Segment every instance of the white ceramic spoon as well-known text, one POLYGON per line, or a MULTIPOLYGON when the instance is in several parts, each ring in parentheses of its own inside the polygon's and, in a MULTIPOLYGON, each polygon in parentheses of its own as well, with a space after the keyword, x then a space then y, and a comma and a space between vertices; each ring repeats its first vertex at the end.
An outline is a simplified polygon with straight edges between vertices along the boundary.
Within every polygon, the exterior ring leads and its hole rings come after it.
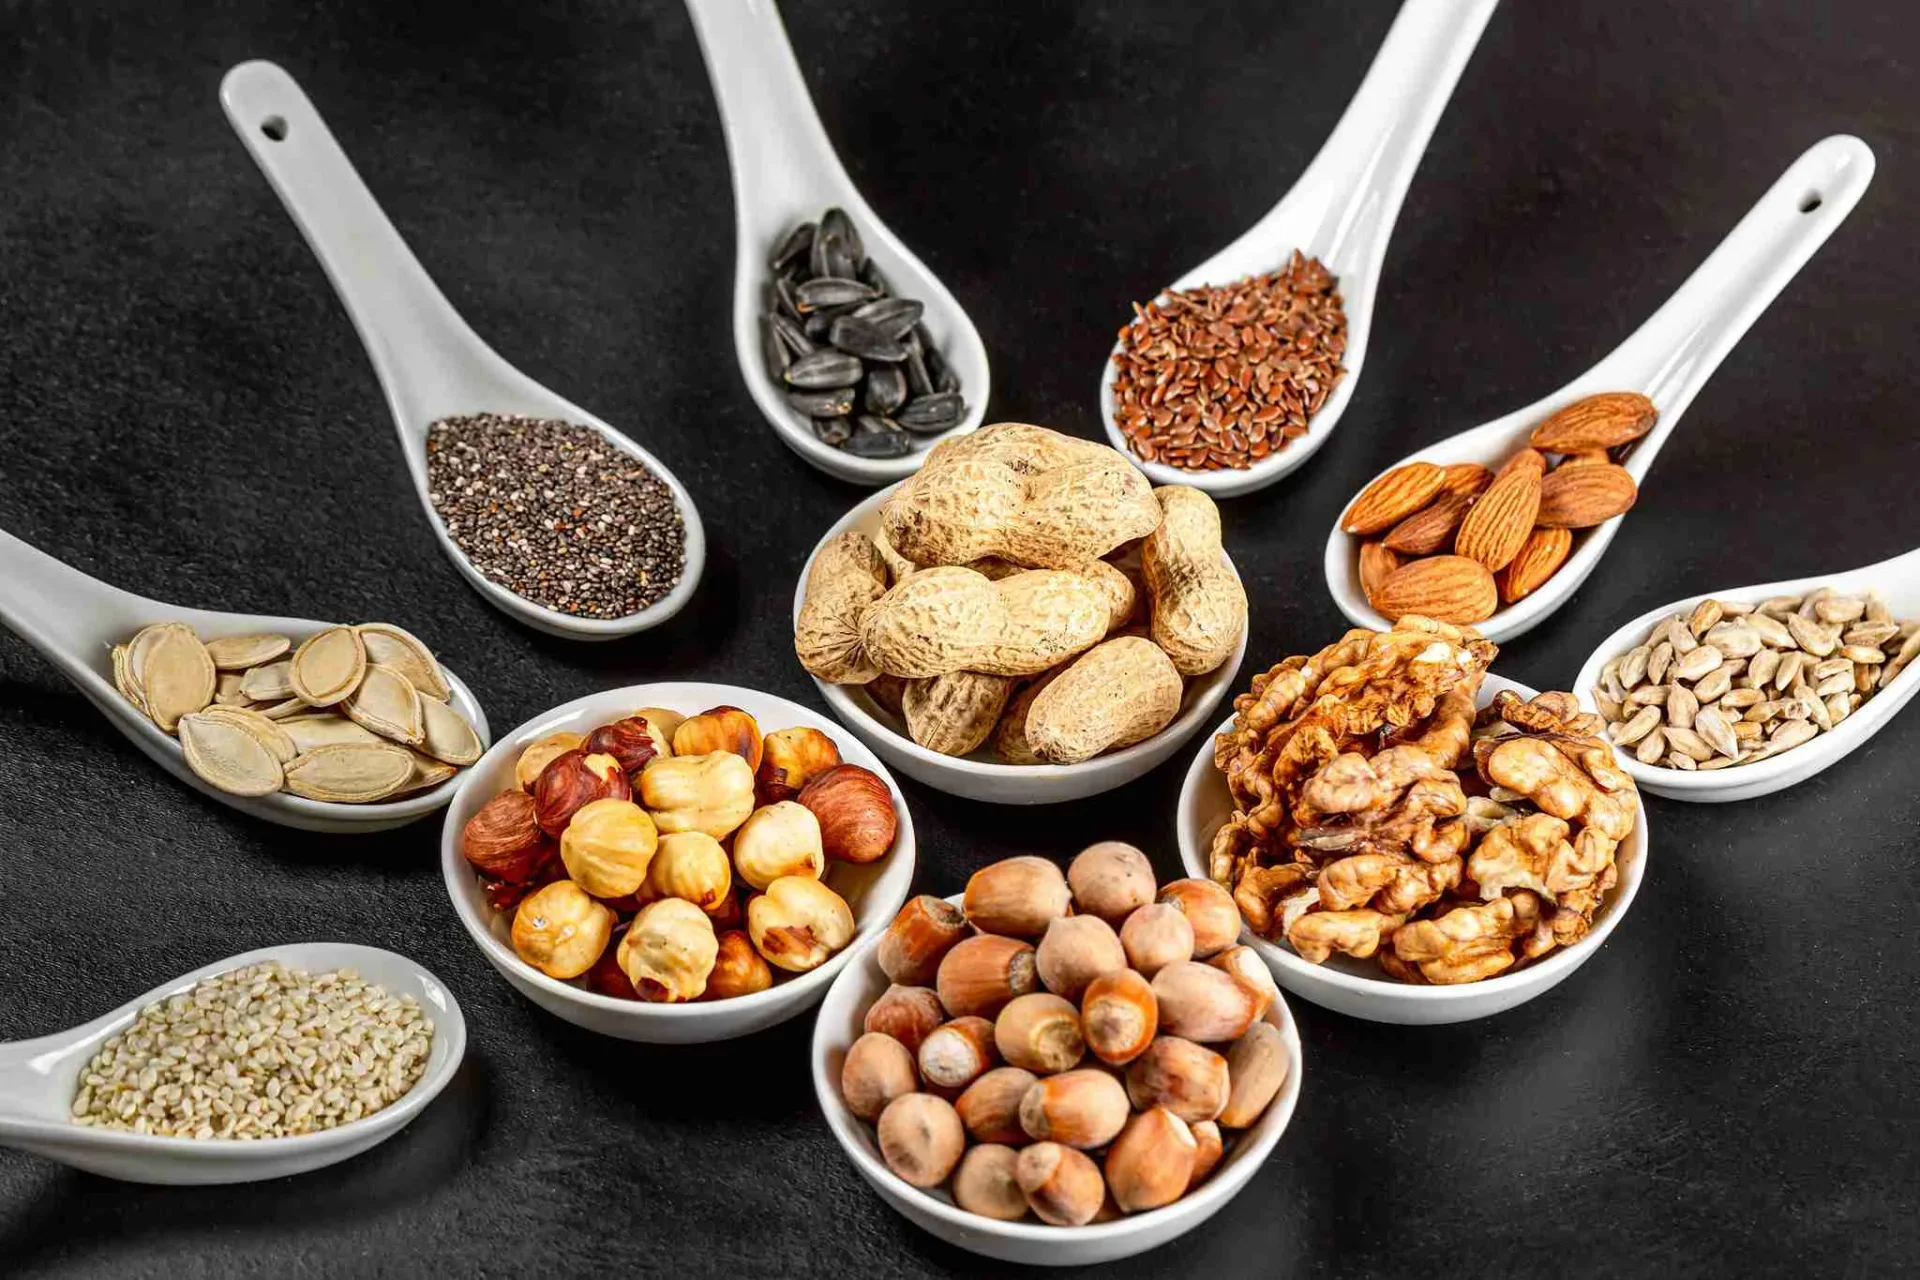
POLYGON ((982 423, 990 392, 990 373, 984 345, 969 318, 947 289, 878 218, 847 175, 817 115, 773 0, 686 0, 722 116, 735 200, 736 260, 732 325, 741 375, 764 417, 786 444, 815 467, 842 479, 866 485, 890 484, 916 471, 935 440, 974 430, 982 423), (761 316, 767 311, 766 290, 772 280, 768 256, 797 224, 816 220, 833 205, 844 209, 896 296, 918 300, 924 307, 922 322, 959 380, 967 408, 960 423, 941 437, 915 437, 921 447, 900 458, 866 459, 822 443, 772 380, 762 350, 761 316))
MULTIPOLYGON (((1915 661, 1831 730, 1768 759, 1722 769, 1692 772, 1640 763, 1626 747, 1615 751, 1619 762, 1644 790, 1679 800, 1715 803, 1747 799, 1790 787, 1841 760, 1883 728, 1920 690, 1920 661, 1915 661)), ((1904 621, 1920 618, 1920 548, 1892 559, 1849 571, 1780 582, 1712 591, 1653 610, 1619 628, 1590 655, 1573 687, 1587 709, 1596 710, 1592 693, 1605 662, 1639 644, 1657 622, 1676 613, 1688 615, 1701 600, 1712 598, 1756 602, 1780 595, 1803 595, 1825 585, 1842 594, 1880 593, 1895 618, 1904 621)))
POLYGON ((76 1029, 34 1039, 0 1044, 0 1145, 28 1151, 96 1174, 129 1181, 177 1185, 227 1184, 281 1177, 330 1165, 358 1154, 396 1134, 440 1093, 463 1060, 467 1032, 458 1002, 435 976, 409 959, 382 949, 344 943, 305 943, 271 947, 228 958, 179 977, 76 1029), (163 1137, 75 1124, 69 1116, 81 1075, 103 1043, 132 1023, 146 1006, 192 988, 202 979, 267 960, 315 974, 348 968, 396 996, 412 995, 435 1028, 424 1074, 404 1096, 371 1116, 311 1135, 244 1140, 163 1137))
MULTIPOLYGON (((1384 257, 1397 214, 1435 126, 1498 0, 1406 0, 1359 88, 1325 144, 1290 192, 1242 237, 1168 286, 1172 290, 1227 284, 1284 267, 1294 250, 1319 259, 1338 279, 1347 319, 1346 375, 1308 425, 1307 434, 1244 470, 1189 471, 1157 463, 1137 463, 1156 484, 1188 485, 1222 498, 1262 489, 1303 464, 1330 438, 1351 398, 1363 368, 1384 257)), ((1116 421, 1112 385, 1116 370, 1111 357, 1102 370, 1098 401, 1111 446, 1134 457, 1116 421)))
POLYGON ((676 614, 693 594, 705 566, 704 525, 685 487, 656 457, 604 422, 529 378, 494 352, 458 315, 391 224, 298 84, 276 64, 254 60, 232 68, 221 83, 221 100, 230 123, 283 202, 349 313, 384 392, 420 502, 443 552, 485 598, 509 615, 552 635, 603 641, 651 628, 676 614), (615 619, 581 618, 539 606, 485 577, 451 539, 428 494, 425 447, 429 425, 450 415, 490 412, 564 420, 596 430, 616 448, 639 459, 671 488, 685 527, 684 571, 669 595, 638 613, 615 619))
MULTIPOLYGON (((1838 134, 1814 145, 1794 162, 1673 296, 1621 345, 1581 376, 1532 405, 1424 448, 1393 464, 1477 462, 1495 467, 1526 444, 1533 427, 1572 401, 1605 391, 1642 391, 1655 403, 1659 419, 1622 465, 1640 483, 1692 400, 1747 329, 1848 215, 1870 182, 1875 166, 1873 154, 1860 139, 1838 134)), ((1490 639, 1500 643, 1526 633, 1571 597, 1597 565, 1625 517, 1617 517, 1577 536, 1568 560, 1538 591, 1475 625, 1490 639)), ((1342 531, 1337 518, 1324 550, 1325 577, 1336 604, 1355 624, 1378 629, 1391 625, 1367 601, 1358 580, 1359 539, 1342 531)))
MULTIPOLYGON (((177 739, 165 733, 120 694, 113 681, 111 650, 151 623, 177 621, 192 627, 203 639, 262 632, 284 634, 298 641, 332 624, 304 619, 245 615, 190 609, 135 595, 96 580, 0 530, 0 623, 21 636, 67 677, 126 736, 148 756, 191 787, 235 809, 284 826, 324 832, 369 832, 400 826, 445 806, 459 786, 460 774, 433 788, 388 802, 361 805, 320 802, 283 792, 257 797, 234 796, 205 782, 187 766, 177 739)), ((484 711, 458 676, 442 667, 452 691, 451 704, 470 721, 485 746, 492 740, 484 711)))

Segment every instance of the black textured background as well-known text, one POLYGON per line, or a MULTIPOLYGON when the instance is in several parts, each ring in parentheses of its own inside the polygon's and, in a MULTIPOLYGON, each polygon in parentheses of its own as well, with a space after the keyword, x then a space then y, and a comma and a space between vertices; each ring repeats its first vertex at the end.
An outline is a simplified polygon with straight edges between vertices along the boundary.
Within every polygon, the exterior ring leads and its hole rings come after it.
MULTIPOLYGON (((779 448, 739 384, 729 341, 730 197, 722 140, 690 24, 676 3, 55 3, 0 8, 0 525, 100 578, 188 604, 312 617, 389 617, 424 634, 481 695, 498 730, 590 689, 660 678, 724 679, 816 702, 788 647, 791 581, 817 536, 859 496, 779 448), (272 57, 298 77, 454 305, 512 361, 651 445, 694 490, 714 547, 697 601, 669 627, 602 648, 539 637, 484 605, 435 551, 357 340, 313 260, 217 108, 218 77, 243 58, 272 57)), ((1502 657, 1497 670, 1545 688, 1571 679, 1591 646, 1625 617, 1692 591, 1868 563, 1919 543, 1914 207, 1920 196, 1914 25, 1897 4, 1513 0, 1497 12, 1436 133, 1399 220, 1366 371, 1337 442, 1299 474, 1224 511, 1254 603, 1252 665, 1325 643, 1343 626, 1321 582, 1322 538, 1355 485, 1414 446, 1530 401, 1585 368, 1655 308, 1802 148, 1833 131, 1864 136, 1881 168, 1858 210, 1749 333, 1689 412, 1600 572, 1570 605, 1502 657)), ((1911 712, 1842 765, 1789 792, 1727 808, 1651 800, 1651 876, 1632 916, 1580 974, 1525 1009, 1470 1026, 1413 1031, 1354 1022, 1294 1001, 1308 1055, 1301 1108, 1271 1163, 1211 1225, 1113 1274, 1883 1274, 1909 1264, 1917 1230, 1915 759, 1920 722, 1911 712)), ((909 1227, 863 1186, 814 1113, 803 1019, 744 1043, 648 1050, 577 1032, 512 994, 458 930, 434 869, 437 823, 363 839, 307 835, 248 820, 161 775, 26 646, 0 633, 0 1037, 75 1025, 176 972, 273 941, 337 936, 409 952, 455 985, 474 1037, 459 1081, 400 1138, 345 1166, 281 1183, 194 1191, 125 1186, 0 1152, 0 1271, 21 1274, 836 1274, 1000 1272, 909 1227)), ((788 25, 829 131, 874 205, 970 308, 994 361, 993 413, 1095 435, 1094 379, 1126 307, 1236 235, 1286 190, 1331 126, 1391 19, 1390 3, 858 4, 794 0, 788 25)), ((989 858, 1126 836, 1173 870, 1171 808, 1187 752, 1125 793, 1042 811, 1000 811, 905 784, 922 835, 920 887, 946 893, 989 858)))

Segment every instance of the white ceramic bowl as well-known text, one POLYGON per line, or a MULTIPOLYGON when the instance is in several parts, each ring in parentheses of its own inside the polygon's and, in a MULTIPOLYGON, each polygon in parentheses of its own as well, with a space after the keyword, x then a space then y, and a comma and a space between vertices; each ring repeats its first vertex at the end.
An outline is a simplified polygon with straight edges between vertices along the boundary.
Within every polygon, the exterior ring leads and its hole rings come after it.
POLYGON ((442 877, 458 918, 482 953, 512 986, 544 1009, 576 1025, 620 1039, 656 1043, 702 1043, 745 1035, 797 1016, 820 1000, 835 976, 864 941, 881 934, 906 900, 915 869, 916 845, 911 817, 897 786, 884 764, 833 722, 813 710, 775 696, 731 685, 689 682, 639 685, 596 693, 556 707, 504 735, 467 773, 447 812, 441 844, 442 877), (487 902, 479 879, 460 851, 461 832, 469 818, 498 793, 514 787, 514 765, 526 745, 558 731, 585 732, 650 705, 694 714, 720 704, 738 707, 755 717, 763 731, 800 726, 816 728, 834 738, 844 762, 866 767, 882 778, 893 793, 899 824, 892 849, 884 858, 862 867, 834 861, 825 880, 853 909, 857 933, 851 944, 810 973, 779 979, 765 991, 724 1001, 665 1004, 618 999, 546 976, 521 960, 510 945, 511 912, 496 912, 487 902))
MULTIPOLYGON (((1647 811, 1640 802, 1634 831, 1618 847, 1619 881, 1600 907, 1587 937, 1571 947, 1558 948, 1540 961, 1481 982, 1457 985, 1413 985, 1386 978, 1374 960, 1356 960, 1336 954, 1326 963, 1314 965, 1301 958, 1292 948, 1245 931, 1241 940, 1262 955, 1281 987, 1325 1008, 1372 1021, 1409 1025, 1445 1024, 1483 1018, 1515 1007, 1558 985, 1596 953, 1627 913, 1644 879, 1649 840, 1647 811)), ((1178 805, 1177 832, 1183 866, 1191 877, 1208 878, 1208 854, 1214 834, 1232 813, 1232 800, 1224 778, 1213 762, 1213 744, 1210 739, 1189 768, 1178 805)), ((1490 674, 1480 690, 1482 707, 1504 688, 1530 699, 1536 691, 1490 674)), ((1231 718, 1215 731, 1230 728, 1231 718)))
MULTIPOLYGON (((1001 762, 984 747, 966 758, 944 755, 913 743, 899 717, 875 703, 864 687, 813 680, 834 715, 894 768, 931 787, 961 797, 995 803, 1025 805, 1060 803, 1102 793, 1126 784, 1158 766, 1211 717, 1232 687, 1247 647, 1245 629, 1232 655, 1217 670, 1188 681, 1179 715, 1157 735, 1131 746, 1073 765, 1012 765, 1001 762)), ((804 565, 795 590, 793 613, 796 624, 805 596, 805 584, 821 547, 842 533, 857 531, 873 536, 879 531, 879 511, 898 484, 869 496, 826 532, 804 565)))
POLYGON ((1266 1018, 1281 1030, 1289 1065, 1283 1087, 1257 1122, 1234 1138, 1220 1164, 1200 1187, 1166 1207, 1082 1227, 1057 1227, 1032 1219, 1008 1224, 959 1209, 945 1190, 923 1191, 892 1174, 880 1155, 872 1126, 848 1110, 838 1087, 846 1051, 862 1032, 866 1010, 890 986, 869 945, 864 945, 828 993, 816 1022, 811 1061, 816 1091, 827 1124, 863 1177, 889 1204, 919 1226, 951 1244, 997 1260, 1033 1265, 1082 1266, 1114 1261, 1157 1247, 1205 1223, 1241 1190, 1273 1152, 1296 1107, 1301 1087, 1302 1052, 1297 1029, 1283 998, 1275 1000, 1266 1018))

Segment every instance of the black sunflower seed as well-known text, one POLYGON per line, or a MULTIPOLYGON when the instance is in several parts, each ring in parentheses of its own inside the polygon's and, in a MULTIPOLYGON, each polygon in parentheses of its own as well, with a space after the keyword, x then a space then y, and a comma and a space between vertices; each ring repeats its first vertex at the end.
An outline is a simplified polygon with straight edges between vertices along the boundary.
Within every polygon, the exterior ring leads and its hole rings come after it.
POLYGON ((805 261, 811 248, 816 228, 814 223, 808 222, 795 227, 780 244, 768 261, 773 272, 779 273, 793 263, 805 261))
POLYGON ((964 410, 962 399, 957 393, 938 393, 930 395, 920 395, 909 401, 893 415, 895 422, 909 430, 924 433, 944 431, 958 422, 964 410))
POLYGON ((809 355, 816 349, 815 345, 807 336, 801 323, 781 313, 772 313, 769 318, 773 330, 794 356, 809 355))
POLYGON ((794 285, 788 276, 780 276, 775 279, 773 289, 776 308, 797 322, 802 319, 797 300, 793 292, 794 285))
POLYGON ((852 386, 858 382, 862 372, 862 366, 858 357, 834 351, 817 351, 796 360, 786 368, 784 377, 789 386, 805 390, 827 390, 852 386))
POLYGON ((845 252, 853 258, 856 270, 866 262, 866 254, 862 240, 850 217, 838 206, 827 210, 821 218, 820 226, 837 237, 845 252))
POLYGON ((852 413, 857 388, 848 386, 824 391, 793 391, 788 393, 787 401, 794 410, 802 415, 814 418, 844 417, 852 413))
POLYGON ((826 256, 827 275, 856 280, 860 262, 838 235, 830 237, 826 256))
POLYGON ((918 328, 908 335, 905 344, 907 349, 905 368, 909 387, 915 396, 933 395, 934 389, 925 361, 918 328))
POLYGON ((868 258, 859 273, 859 279, 873 289, 881 296, 889 296, 892 292, 889 282, 872 259, 868 258))
POLYGON ((813 418, 812 426, 817 437, 829 446, 842 447, 847 443, 852 433, 852 424, 847 417, 813 418))
POLYGON ((807 267, 810 276, 816 278, 833 274, 828 269, 828 255, 834 237, 828 232, 821 230, 814 235, 810 246, 807 267))
POLYGON ((865 303, 877 297, 871 288, 857 280, 832 276, 824 276, 798 284, 795 293, 799 309, 803 314, 823 307, 865 303))
POLYGON ((865 415, 855 418, 853 434, 842 447, 857 456, 877 458, 902 456, 913 448, 912 439, 888 418, 865 415))
POLYGON ((924 308, 920 302, 908 299, 883 297, 863 305, 851 313, 853 317, 874 326, 891 339, 902 340, 918 321, 924 308))
POLYGON ((829 342, 837 349, 868 360, 895 363, 906 358, 906 348, 873 325, 850 314, 841 316, 833 321, 829 334, 829 342))
POLYGON ((815 344, 823 344, 827 342, 833 316, 830 312, 815 312, 807 315, 803 329, 803 335, 815 344))
POLYGON ((869 371, 866 377, 861 403, 869 413, 884 416, 890 414, 906 401, 907 389, 905 374, 896 366, 885 366, 869 371))
POLYGON ((778 323, 782 318, 776 313, 768 313, 762 317, 761 332, 763 356, 770 375, 777 381, 782 379, 789 363, 790 351, 778 332, 778 323))

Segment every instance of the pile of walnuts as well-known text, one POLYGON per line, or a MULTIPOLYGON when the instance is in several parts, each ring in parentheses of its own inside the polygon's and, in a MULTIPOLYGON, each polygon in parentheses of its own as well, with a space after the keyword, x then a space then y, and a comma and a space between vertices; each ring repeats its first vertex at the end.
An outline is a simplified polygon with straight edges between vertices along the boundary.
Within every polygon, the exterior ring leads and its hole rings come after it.
POLYGON ((1617 883, 1616 846, 1633 830, 1638 806, 1632 779, 1616 765, 1597 716, 1581 713, 1572 695, 1556 691, 1525 700, 1506 690, 1477 712, 1477 693, 1497 648, 1471 629, 1408 615, 1386 633, 1357 628, 1315 655, 1290 657, 1260 676, 1236 702, 1234 723, 1216 742, 1216 763, 1226 777, 1236 808, 1211 845, 1210 874, 1231 890, 1250 928, 1319 964, 1335 952, 1362 959, 1377 955, 1387 974, 1406 982, 1452 984, 1487 979, 1586 937, 1603 896, 1617 883))

